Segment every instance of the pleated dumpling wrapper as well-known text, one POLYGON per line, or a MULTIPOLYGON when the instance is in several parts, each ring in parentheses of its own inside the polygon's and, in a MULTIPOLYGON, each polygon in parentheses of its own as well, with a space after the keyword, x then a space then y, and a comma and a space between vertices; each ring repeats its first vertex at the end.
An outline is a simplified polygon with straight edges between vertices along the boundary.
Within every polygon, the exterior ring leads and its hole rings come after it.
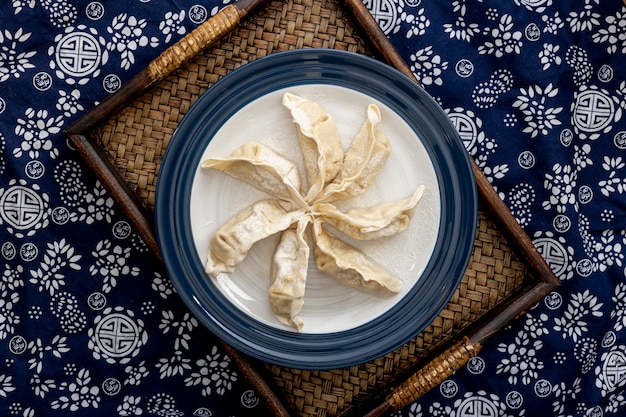
POLYGON ((389 202, 363 208, 353 208, 343 212, 331 203, 318 203, 313 208, 317 218, 320 218, 348 236, 360 240, 372 240, 394 235, 407 229, 414 210, 423 195, 425 187, 420 185, 411 197, 393 202, 389 202))
POLYGON ((402 281, 390 275, 375 261, 364 253, 324 230, 321 221, 316 220, 313 225, 313 233, 315 244, 314 251, 317 268, 326 273, 342 284, 361 290, 383 295, 389 292, 398 293, 402 288, 402 281))
POLYGON ((271 285, 268 292, 270 306, 275 316, 283 323, 292 326, 301 331, 303 327, 303 321, 298 315, 303 307, 308 268, 310 249, 306 237, 306 232, 309 221, 309 216, 300 220, 295 228, 291 227, 281 233, 281 238, 276 248, 271 267, 270 276, 271 285))
POLYGON ((290 112, 298 130, 298 136, 303 157, 309 188, 305 197, 306 201, 311 201, 322 191, 327 182, 333 180, 341 168, 344 157, 340 134, 332 117, 322 106, 315 102, 287 92, 283 97, 282 103, 290 112))
POLYGON ((255 142, 247 142, 234 150, 231 154, 224 158, 214 158, 203 161, 200 167, 220 170, 229 175, 245 182, 273 196, 287 201, 300 200, 301 180, 296 164, 286 159, 268 146, 255 142))
POLYGON ((287 92, 283 97, 283 104, 290 113, 296 126, 306 172, 304 179, 296 164, 288 160, 275 150, 257 142, 245 142, 225 158, 212 158, 202 162, 201 167, 221 171, 267 193, 270 197, 256 202, 234 215, 213 234, 210 240, 206 272, 214 277, 222 273, 232 273, 253 247, 272 235, 280 233, 280 239, 274 251, 269 273, 268 298, 271 309, 278 321, 302 332, 305 324, 299 315, 304 305, 309 259, 312 254, 318 269, 334 278, 337 282, 367 292, 387 296, 397 293, 402 290, 402 281, 386 272, 384 268, 360 250, 342 240, 341 235, 361 240, 381 240, 406 230, 414 210, 424 193, 424 187, 420 186, 406 199, 363 207, 354 207, 342 212, 333 202, 340 200, 347 200, 364 194, 376 180, 386 163, 391 151, 390 141, 380 128, 381 110, 374 104, 367 105, 365 121, 345 152, 342 147, 339 132, 331 115, 320 104, 287 92), (334 227, 338 235, 329 232, 323 224, 334 227))
POLYGON ((325 188, 317 201, 333 201, 354 198, 365 193, 376 179, 386 163, 391 152, 391 145, 385 133, 378 128, 381 121, 380 109, 375 105, 371 104, 367 108, 367 119, 351 143, 346 152, 342 166, 336 177, 325 188))
POLYGON ((290 203, 274 199, 267 199, 259 201, 239 212, 220 227, 213 235, 210 241, 210 249, 205 269, 209 275, 216 276, 222 273, 232 273, 237 265, 243 260, 254 244, 266 238, 289 228, 295 222, 306 214, 303 209, 295 209, 290 203))

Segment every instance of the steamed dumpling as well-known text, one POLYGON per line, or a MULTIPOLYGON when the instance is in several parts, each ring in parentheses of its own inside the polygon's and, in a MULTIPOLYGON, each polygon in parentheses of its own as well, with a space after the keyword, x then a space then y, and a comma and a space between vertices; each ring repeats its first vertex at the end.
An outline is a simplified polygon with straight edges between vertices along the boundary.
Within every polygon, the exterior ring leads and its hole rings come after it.
POLYGON ((367 109, 367 119, 353 140, 345 154, 342 167, 335 178, 325 188, 322 197, 317 201, 332 201, 353 198, 362 194, 369 188, 385 165, 391 151, 391 145, 385 133, 378 128, 381 118, 380 110, 376 105, 370 104, 367 109))
POLYGON ((309 222, 309 218, 303 218, 296 227, 289 228, 281 233, 281 238, 275 250, 270 273, 271 279, 271 285, 268 292, 271 310, 280 322, 295 327, 298 331, 302 331, 303 321, 298 315, 303 307, 310 249, 305 237, 306 228, 309 222))
POLYGON ((290 112, 294 121, 297 125, 299 138, 307 174, 309 191, 305 197, 306 201, 310 201, 321 192, 325 184, 335 178, 342 165, 344 154, 339 132, 331 115, 320 104, 287 92, 283 97, 283 104, 290 112))
POLYGON ((405 230, 408 226, 414 209, 422 197, 425 187, 421 185, 410 198, 363 208, 355 208, 342 212, 331 203, 319 203, 313 207, 318 216, 338 230, 356 239, 363 240, 372 240, 397 234, 405 230))
POLYGON ((300 200, 301 179, 296 165, 279 154, 269 147, 255 142, 246 142, 225 158, 215 158, 204 160, 201 165, 203 169, 210 168, 219 170, 233 177, 243 181, 275 197, 289 201, 294 199, 300 200))
POLYGON ((326 231, 319 220, 313 223, 313 234, 315 241, 314 252, 317 268, 321 271, 326 273, 342 284, 361 290, 382 295, 399 292, 402 287, 402 282, 385 271, 378 263, 356 248, 347 244, 326 231))
POLYGON ((234 269, 245 257, 255 243, 265 238, 288 228, 305 214, 303 209, 295 209, 290 204, 273 199, 259 201, 241 211, 232 217, 215 232, 210 241, 208 258, 205 269, 208 274, 215 277, 223 272, 231 273, 234 269))

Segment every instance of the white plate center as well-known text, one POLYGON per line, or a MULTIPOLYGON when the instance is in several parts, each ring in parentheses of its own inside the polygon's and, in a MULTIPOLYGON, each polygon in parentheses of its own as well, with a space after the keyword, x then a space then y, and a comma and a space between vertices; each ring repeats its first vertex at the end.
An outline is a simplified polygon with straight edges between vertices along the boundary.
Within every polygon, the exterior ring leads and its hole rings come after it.
MULTIPOLYGON (((353 329, 378 317, 399 302, 420 278, 433 253, 438 234, 441 211, 439 186, 433 165, 421 141, 407 123, 387 106, 365 94, 344 87, 322 84, 307 84, 272 92, 246 105, 225 122, 208 145, 201 159, 226 156, 243 143, 253 141, 265 144, 297 164, 304 179, 304 171, 296 128, 287 109, 281 105, 283 94, 288 91, 319 103, 332 115, 341 134, 345 150, 365 120, 367 106, 371 103, 377 104, 381 111, 382 121, 379 127, 388 135, 392 148, 388 162, 378 178, 364 196, 343 203, 339 208, 361 207, 408 198, 420 184, 427 186, 424 195, 416 208, 408 229, 398 235, 372 241, 357 241, 345 239, 382 265, 388 272, 403 281, 403 289, 399 294, 382 298, 341 285, 325 274, 318 272, 312 257, 309 266, 304 306, 299 315, 304 322, 303 333, 323 334, 353 329)), ((193 180, 190 204, 190 220, 197 253, 203 266, 206 262, 210 238, 219 227, 239 211, 268 195, 217 170, 204 171, 198 167, 193 180)), ((220 291, 236 306, 254 319, 280 329, 295 330, 280 323, 273 315, 268 303, 267 293, 270 283, 269 273, 271 260, 279 236, 275 235, 256 244, 231 275, 221 274, 215 282, 220 291)))

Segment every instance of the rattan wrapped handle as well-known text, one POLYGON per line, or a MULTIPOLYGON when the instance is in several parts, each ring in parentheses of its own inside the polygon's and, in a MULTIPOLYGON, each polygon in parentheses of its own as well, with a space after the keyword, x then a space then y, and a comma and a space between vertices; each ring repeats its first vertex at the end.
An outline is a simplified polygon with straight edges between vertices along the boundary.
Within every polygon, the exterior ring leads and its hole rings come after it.
POLYGON ((232 4, 222 9, 215 15, 203 23, 183 38, 163 52, 149 64, 150 75, 153 81, 160 81, 190 59, 206 48, 236 27, 239 23, 240 19, 240 14, 237 8, 232 4))
POLYGON ((386 414, 392 410, 400 410, 415 401, 428 391, 437 386, 449 377, 457 370, 461 368, 469 359, 477 354, 480 349, 480 346, 471 342, 469 338, 465 337, 443 352, 421 369, 403 382, 398 386, 386 397, 384 402, 374 409, 369 412, 365 417, 378 417, 386 414))

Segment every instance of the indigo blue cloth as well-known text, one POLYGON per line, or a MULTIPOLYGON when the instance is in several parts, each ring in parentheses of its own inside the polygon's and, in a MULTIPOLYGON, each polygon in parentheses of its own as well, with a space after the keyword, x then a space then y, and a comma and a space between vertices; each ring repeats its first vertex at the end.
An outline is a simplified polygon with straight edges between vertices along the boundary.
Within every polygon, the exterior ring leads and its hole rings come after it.
POLYGON ((426 89, 446 111, 464 139, 465 146, 562 283, 560 287, 490 341, 480 353, 451 378, 397 415, 408 416, 613 416, 624 415, 626 371, 625 294, 626 158, 626 10, 620 1, 604 0, 559 1, 553 0, 456 0, 448 2, 372 0, 365 3, 426 89))
MULTIPOLYGON (((64 136, 62 130, 126 82, 158 54, 227 4, 229 0, 134 0, 125 2, 76 0, 10 0, 0 4, 0 358, 0 415, 29 417, 78 415, 239 416, 268 414, 260 399, 211 334, 191 315, 179 299, 165 272, 154 267, 152 256, 115 203, 64 136)), ((561 281, 562 286, 493 338, 477 356, 444 383, 394 416, 619 416, 625 414, 626 350, 626 202, 626 10, 618 0, 455 0, 447 3, 416 0, 365 0, 365 4, 423 84, 451 118, 470 153, 561 281)))
POLYGON ((14 0, 0 4, 0 358, 0 415, 33 417, 79 415, 102 416, 236 416, 268 414, 262 402, 211 334, 192 316, 179 298, 165 272, 155 268, 154 259, 130 224, 61 132, 75 119, 114 92, 158 54, 223 7, 222 1, 94 1, 14 0))

